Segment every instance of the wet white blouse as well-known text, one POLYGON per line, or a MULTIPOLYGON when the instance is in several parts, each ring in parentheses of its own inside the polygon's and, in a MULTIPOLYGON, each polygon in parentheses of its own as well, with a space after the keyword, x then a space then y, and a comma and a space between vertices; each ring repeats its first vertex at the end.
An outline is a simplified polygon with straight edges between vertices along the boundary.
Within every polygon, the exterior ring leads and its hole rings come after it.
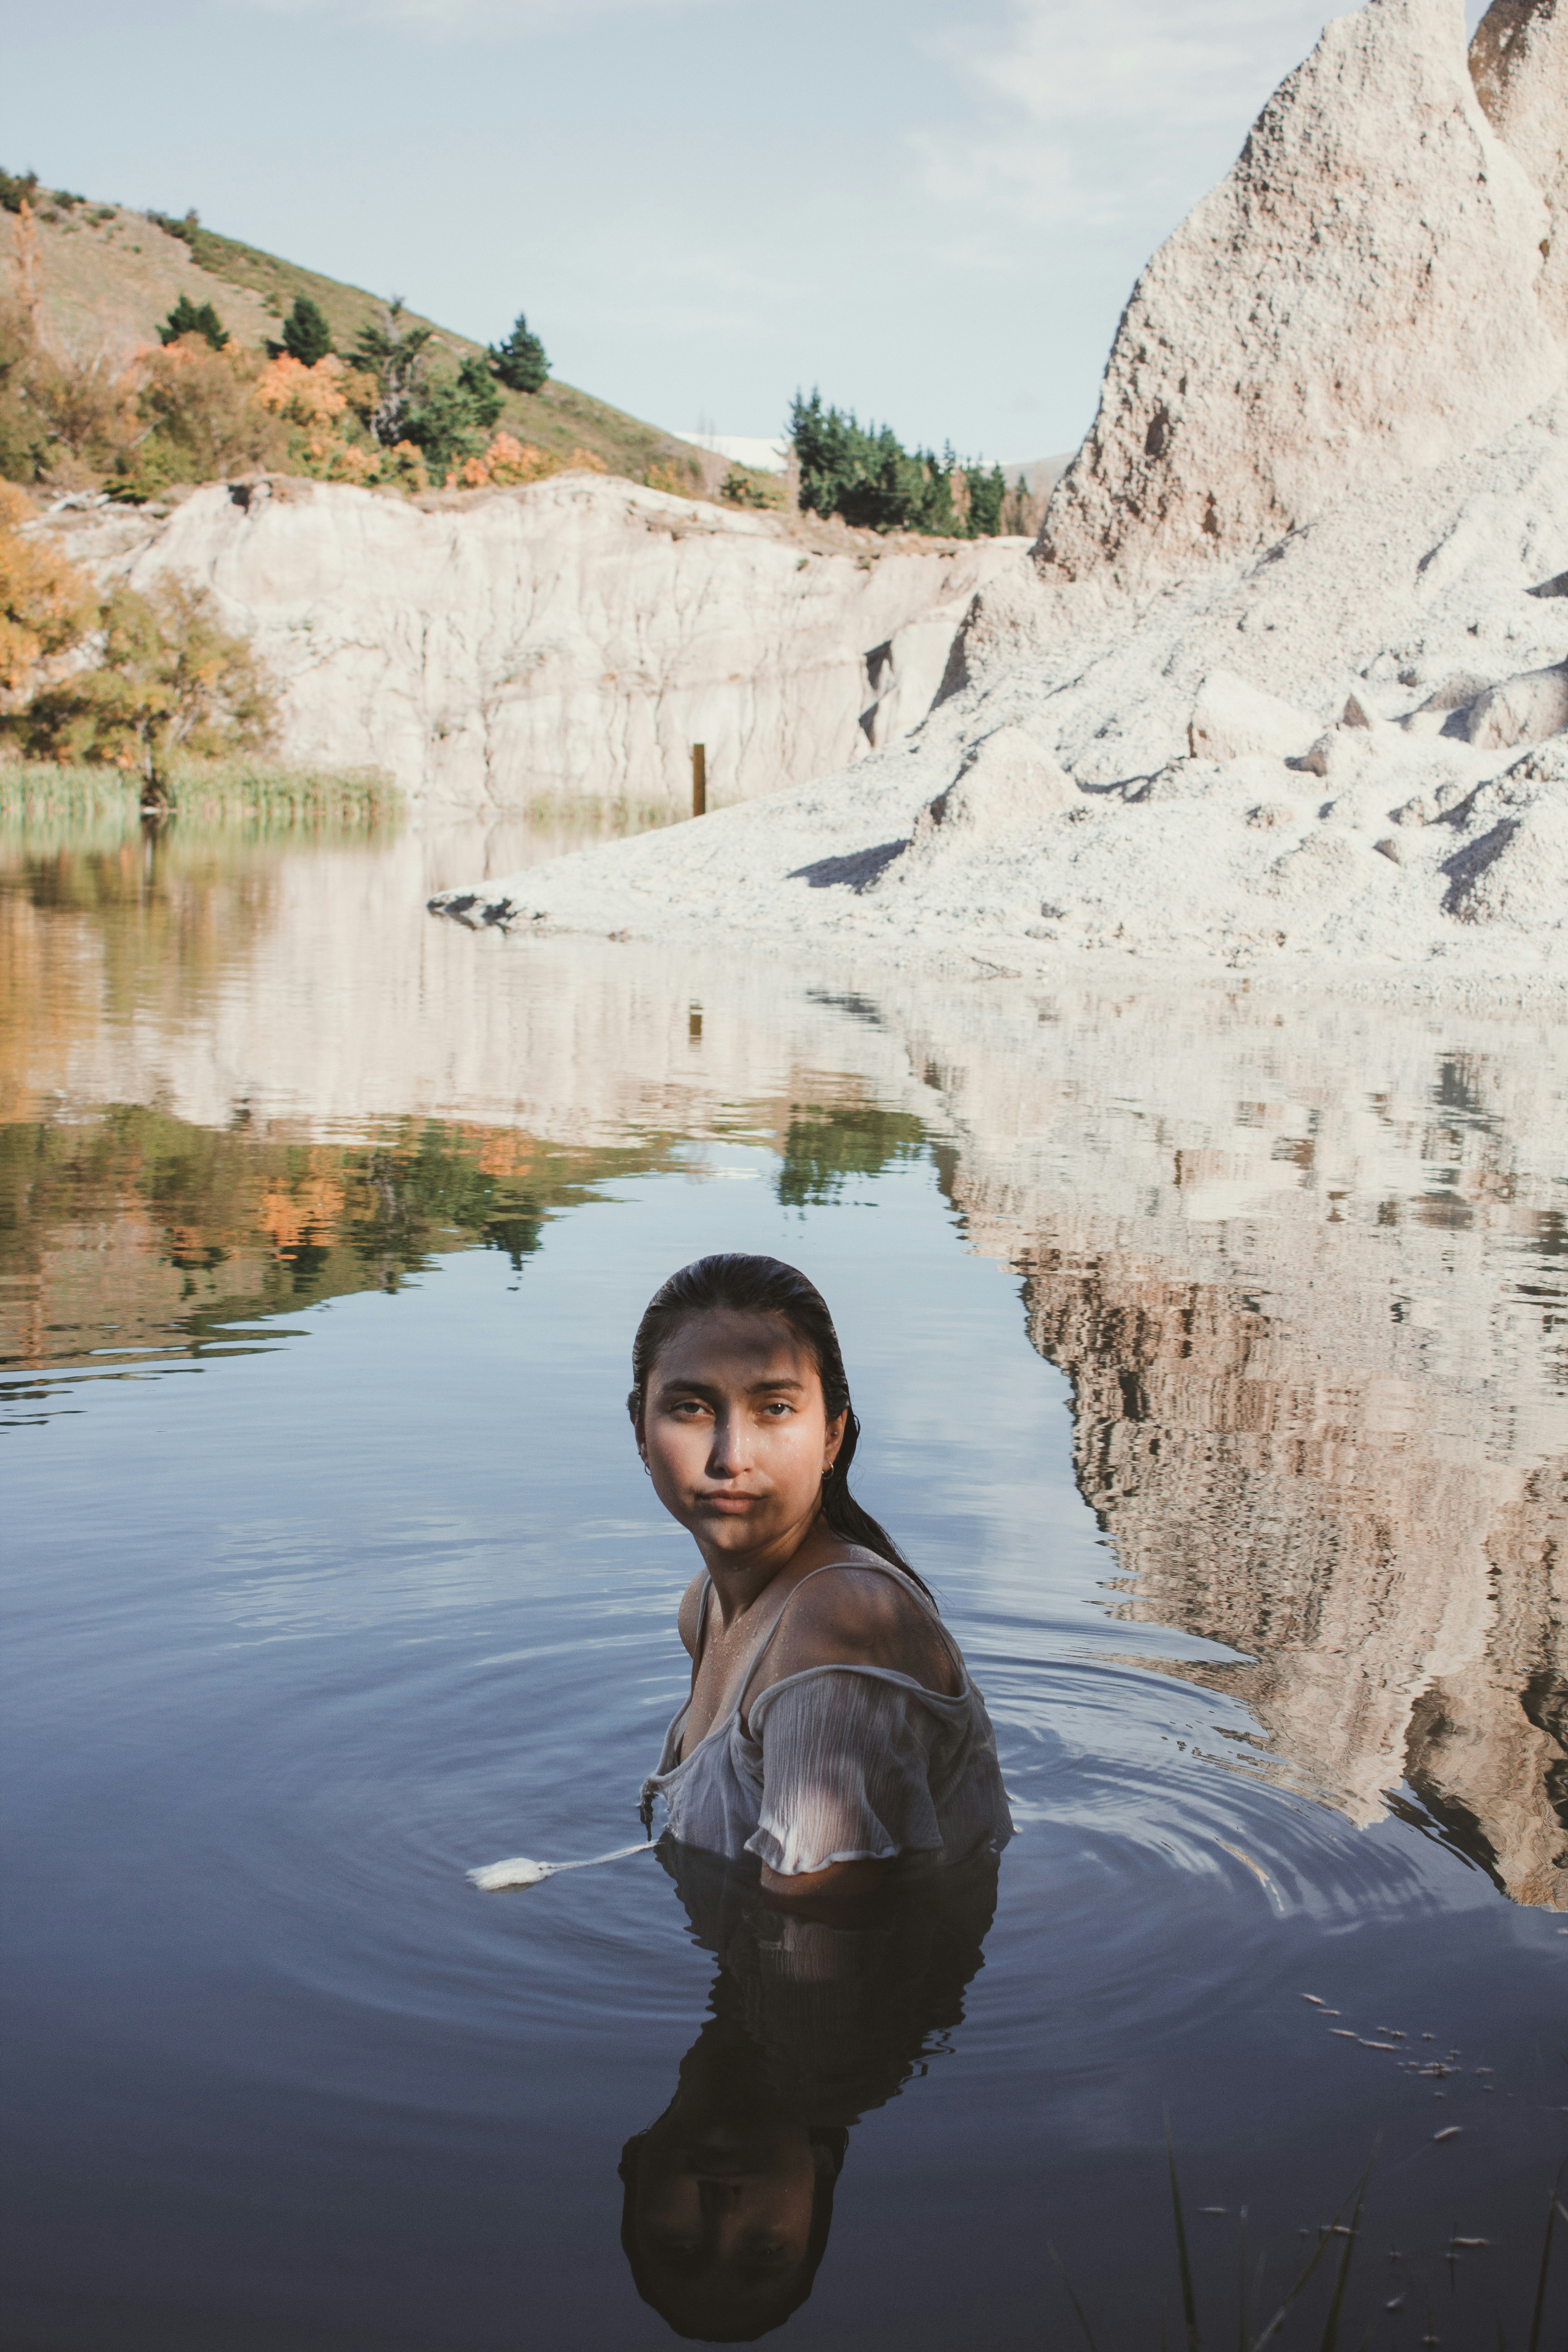
MULTIPOLYGON (((889 1566, 864 1559, 830 1564, 876 1569, 895 1579, 934 1622, 960 1675, 961 1689, 953 1697, 931 1690, 900 1671, 864 1665, 824 1664, 786 1676, 761 1692, 751 1704, 749 1730, 742 1728, 746 1690, 683 1762, 678 1759, 689 1699, 678 1712, 666 1735, 658 1766, 644 1784, 643 1799, 664 1798, 669 1834, 680 1843, 731 1857, 752 1853, 782 1876, 814 1873, 835 1862, 917 1854, 956 1859, 987 1843, 999 1848, 1013 1833, 989 1717, 955 1643, 920 1588, 889 1566)), ((700 1651, 711 1585, 704 1585, 698 1643, 700 1651)), ((775 1622, 752 1664, 753 1675, 779 1627, 775 1622)))

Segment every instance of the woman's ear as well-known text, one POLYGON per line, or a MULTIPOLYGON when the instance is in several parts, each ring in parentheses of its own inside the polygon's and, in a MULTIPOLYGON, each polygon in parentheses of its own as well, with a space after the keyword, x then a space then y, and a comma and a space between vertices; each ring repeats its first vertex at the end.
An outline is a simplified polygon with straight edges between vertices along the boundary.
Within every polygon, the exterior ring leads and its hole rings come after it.
POLYGON ((847 1424, 847 1409, 826 1423, 825 1448, 825 1471, 831 1469, 842 1446, 847 1424))

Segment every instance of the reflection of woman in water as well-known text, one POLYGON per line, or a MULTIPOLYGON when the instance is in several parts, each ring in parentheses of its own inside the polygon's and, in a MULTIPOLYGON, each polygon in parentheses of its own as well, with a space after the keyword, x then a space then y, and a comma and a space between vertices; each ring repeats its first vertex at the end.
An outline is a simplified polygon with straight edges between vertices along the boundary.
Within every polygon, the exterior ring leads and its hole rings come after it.
POLYGON ((985 1845, 965 1862, 887 1885, 838 1918, 809 1917, 763 1895, 753 1869, 688 1848, 662 1847, 699 1939, 720 1956, 709 2021, 682 2063, 674 2100, 654 2125, 627 2142, 619 2168, 624 2187, 622 2241, 637 2290, 679 2335, 706 2341, 749 2342, 778 2326, 807 2298, 826 2244, 850 2124, 896 2095, 933 2036, 957 2024, 995 1903, 996 1854, 985 1845))
POLYGON ((679 1632, 692 1660, 691 1687, 643 1791, 646 1821, 662 1795, 673 1840, 729 1858, 757 1857, 763 1891, 778 1904, 843 1906, 912 1869, 1005 1843, 1012 1831, 986 1711, 930 1594, 881 1528, 850 1496, 847 1475, 858 1435, 836 1332, 824 1300, 804 1276, 771 1257, 710 1256, 671 1276, 647 1307, 635 1339, 630 1408, 640 1452, 664 1507, 692 1534, 704 1563, 680 1603, 679 1632))

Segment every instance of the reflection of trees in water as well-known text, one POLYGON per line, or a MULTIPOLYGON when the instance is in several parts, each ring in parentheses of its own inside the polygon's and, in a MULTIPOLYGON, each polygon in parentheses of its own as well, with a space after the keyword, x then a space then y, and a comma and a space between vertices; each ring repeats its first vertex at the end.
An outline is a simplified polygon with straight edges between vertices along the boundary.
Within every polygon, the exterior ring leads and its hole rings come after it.
POLYGON ((853 2124, 892 2097, 963 2020, 964 1990, 982 1962, 982 1944, 994 1911, 998 1863, 988 1853, 958 1867, 914 1874, 847 1924, 804 1917, 768 1906, 753 1872, 666 1842, 659 1851, 685 1904, 696 1939, 719 1958, 707 2021, 681 2064, 676 2095, 657 2121, 626 2143, 620 2168, 624 2189, 622 2241, 638 2291, 681 2336, 712 2342, 751 2341, 778 2326, 808 2297, 831 2226, 833 2195, 853 2124))
POLYGON ((200 1346, 233 1325, 371 1288, 394 1291, 437 1253, 478 1246, 503 1251, 520 1269, 554 1209, 587 1199, 603 1181, 668 1163, 662 1146, 571 1152, 512 1130, 419 1119, 389 1123, 374 1143, 344 1145, 302 1140, 239 1115, 227 1129, 204 1129, 143 1106, 117 1106, 88 1118, 0 1124, 0 1273, 8 1303, 0 1313, 0 1361, 32 1368, 78 1360, 89 1349, 200 1346))
POLYGON ((793 1105, 782 1140, 783 1164, 777 1179, 778 1198, 786 1208, 822 1205, 837 1200, 852 1178, 879 1176, 894 1165, 918 1160, 927 1150, 928 1137, 922 1122, 910 1115, 880 1108, 875 1102, 850 1099, 825 1104, 803 1103, 793 1105))
POLYGON ((1333 1297, 1331 1284, 1292 1295, 1280 1313, 1255 1290, 1178 1278, 1128 1252, 1094 1256, 1040 1247, 1022 1253, 1031 1339, 1074 1383, 1076 1468, 1082 1490, 1117 1549, 1121 1614, 1178 1626, 1240 1651, 1246 1663, 1183 1665, 1182 1674, 1243 1698, 1274 1743, 1270 1766, 1364 1820, 1375 1816, 1387 1790, 1405 1780, 1455 1844, 1519 1901, 1568 1909, 1568 1466, 1509 1462, 1479 1401, 1467 1430, 1462 1400, 1363 1360, 1335 1364, 1336 1318, 1382 1307, 1371 1295, 1333 1297))

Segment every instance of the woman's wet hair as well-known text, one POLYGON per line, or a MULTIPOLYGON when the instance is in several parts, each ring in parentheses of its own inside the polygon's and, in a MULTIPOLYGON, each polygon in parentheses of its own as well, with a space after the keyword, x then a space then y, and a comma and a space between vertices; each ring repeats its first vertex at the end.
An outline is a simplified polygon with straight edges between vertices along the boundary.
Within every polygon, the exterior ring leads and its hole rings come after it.
POLYGON ((641 1431, 650 1375, 658 1356, 681 1324, 693 1315, 719 1308, 779 1317, 813 1357, 820 1378, 827 1420, 846 1416, 843 1441, 823 1486, 823 1514, 830 1528, 846 1540, 868 1549, 901 1570, 930 1597, 929 1590, 883 1528, 849 1492, 848 1476, 861 1427, 853 1410, 839 1341, 827 1305, 816 1286, 802 1272, 772 1256, 728 1253, 709 1255, 679 1270, 656 1291, 638 1325, 633 1347, 633 1385, 626 1402, 634 1426, 641 1431))

